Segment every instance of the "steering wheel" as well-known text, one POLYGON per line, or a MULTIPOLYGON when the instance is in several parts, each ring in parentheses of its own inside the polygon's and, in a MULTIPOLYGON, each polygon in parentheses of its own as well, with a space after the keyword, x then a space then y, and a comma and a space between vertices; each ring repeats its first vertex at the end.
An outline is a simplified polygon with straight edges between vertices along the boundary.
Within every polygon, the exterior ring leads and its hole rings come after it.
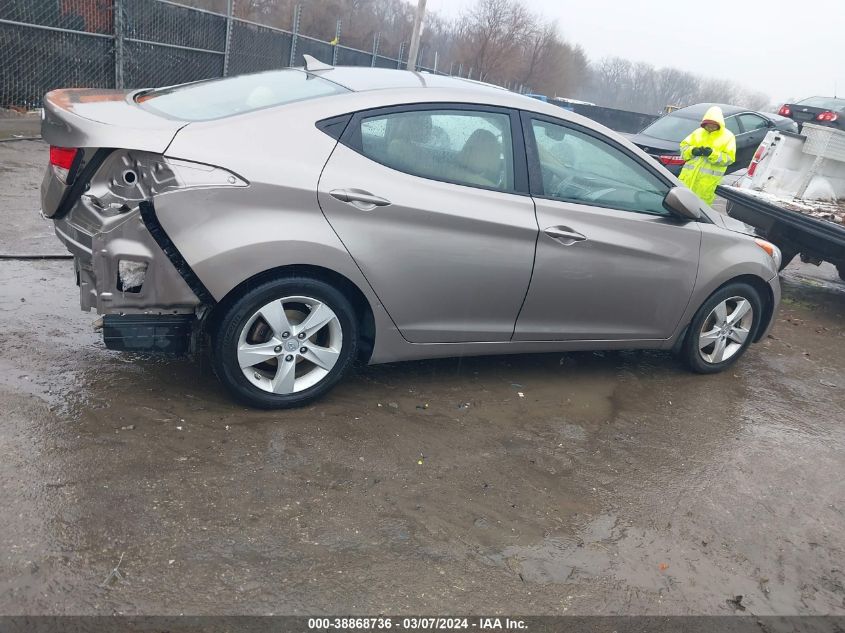
POLYGON ((549 186, 550 193, 554 198, 579 200, 584 199, 589 195, 590 189, 576 183, 577 175, 573 172, 569 172, 562 176, 557 170, 544 165, 542 169, 544 180, 549 186))

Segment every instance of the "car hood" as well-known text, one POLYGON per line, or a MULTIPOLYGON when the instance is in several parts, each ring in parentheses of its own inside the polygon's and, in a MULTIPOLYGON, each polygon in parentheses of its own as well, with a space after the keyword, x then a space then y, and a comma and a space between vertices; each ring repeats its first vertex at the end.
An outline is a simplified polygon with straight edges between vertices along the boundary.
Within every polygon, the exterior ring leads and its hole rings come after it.
POLYGON ((635 144, 648 153, 652 154, 663 153, 669 153, 680 154, 680 143, 656 138, 645 134, 638 134, 628 135, 628 140, 635 144))
POLYGON ((753 226, 751 226, 724 214, 716 211, 708 215, 713 219, 713 220, 727 230, 754 237, 758 236, 753 226))

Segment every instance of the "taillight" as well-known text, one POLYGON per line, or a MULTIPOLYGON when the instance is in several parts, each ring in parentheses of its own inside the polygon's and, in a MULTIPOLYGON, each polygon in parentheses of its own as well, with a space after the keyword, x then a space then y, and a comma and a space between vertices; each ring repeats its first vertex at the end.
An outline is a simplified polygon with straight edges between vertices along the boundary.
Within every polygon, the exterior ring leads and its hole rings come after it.
POLYGON ((790 108, 786 105, 783 105, 778 112, 780 116, 789 117, 791 116, 792 112, 790 108))
POLYGON ((684 165, 686 161, 682 157, 678 155, 661 155, 657 158, 663 165, 668 166, 680 166, 684 165))
POLYGON ((766 150, 769 148, 765 145, 761 144, 756 151, 754 155, 747 171, 747 175, 750 177, 753 177, 755 173, 760 160, 765 156, 766 150))
POLYGON ((816 119, 819 121, 828 122, 832 122, 838 120, 839 117, 838 114, 830 111, 826 111, 817 115, 816 119))
POLYGON ((57 177, 63 182, 67 182, 67 177, 76 157, 78 149, 74 148, 70 148, 54 146, 50 146, 49 155, 50 164, 57 177))

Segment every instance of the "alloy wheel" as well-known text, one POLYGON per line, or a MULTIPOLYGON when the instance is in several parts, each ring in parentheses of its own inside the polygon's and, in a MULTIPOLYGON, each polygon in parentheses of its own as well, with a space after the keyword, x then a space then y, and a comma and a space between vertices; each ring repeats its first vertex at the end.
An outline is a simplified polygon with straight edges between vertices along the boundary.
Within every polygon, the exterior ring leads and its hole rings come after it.
POLYGON ((741 350, 750 335, 754 320, 754 312, 751 302, 742 296, 735 296, 722 301, 716 305, 703 322, 698 338, 698 347, 700 356, 706 363, 713 364, 721 363, 731 358, 741 350))
POLYGON ((256 387, 266 392, 278 394, 290 394, 300 392, 316 385, 329 374, 340 358, 343 340, 343 331, 337 315, 328 305, 314 298, 303 296, 290 296, 269 302, 252 314, 241 329, 237 345, 237 362, 247 380, 256 387))

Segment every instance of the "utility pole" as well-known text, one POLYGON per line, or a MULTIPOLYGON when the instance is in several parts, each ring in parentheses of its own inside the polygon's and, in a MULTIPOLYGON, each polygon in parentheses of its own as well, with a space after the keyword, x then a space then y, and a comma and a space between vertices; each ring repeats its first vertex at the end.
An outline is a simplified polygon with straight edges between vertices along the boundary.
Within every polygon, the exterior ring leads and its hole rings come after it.
POLYGON ((409 52, 408 56, 407 69, 415 72, 417 68, 417 60, 419 48, 421 30, 425 12, 426 0, 418 0, 417 9, 413 29, 409 52))

